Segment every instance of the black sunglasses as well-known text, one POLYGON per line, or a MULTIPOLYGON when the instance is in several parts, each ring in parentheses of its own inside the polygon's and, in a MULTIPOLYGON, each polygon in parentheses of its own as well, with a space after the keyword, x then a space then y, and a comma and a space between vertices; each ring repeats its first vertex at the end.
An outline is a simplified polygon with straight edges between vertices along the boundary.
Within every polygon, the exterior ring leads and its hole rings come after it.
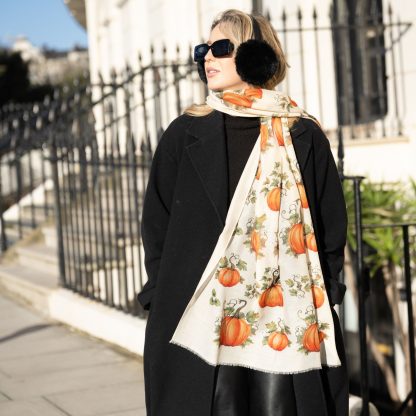
POLYGON ((204 61, 205 56, 208 52, 210 48, 214 57, 223 57, 231 54, 234 49, 234 46, 229 39, 222 39, 214 42, 210 46, 206 43, 195 46, 194 51, 194 61, 197 62, 204 61))

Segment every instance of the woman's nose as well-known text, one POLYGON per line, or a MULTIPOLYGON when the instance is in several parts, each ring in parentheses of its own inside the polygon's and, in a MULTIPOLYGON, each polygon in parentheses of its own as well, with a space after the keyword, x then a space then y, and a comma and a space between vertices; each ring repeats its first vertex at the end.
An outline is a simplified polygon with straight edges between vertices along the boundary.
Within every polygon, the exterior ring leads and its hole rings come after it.
POLYGON ((205 56, 205 60, 210 59, 208 60, 212 60, 214 57, 210 48, 205 56))

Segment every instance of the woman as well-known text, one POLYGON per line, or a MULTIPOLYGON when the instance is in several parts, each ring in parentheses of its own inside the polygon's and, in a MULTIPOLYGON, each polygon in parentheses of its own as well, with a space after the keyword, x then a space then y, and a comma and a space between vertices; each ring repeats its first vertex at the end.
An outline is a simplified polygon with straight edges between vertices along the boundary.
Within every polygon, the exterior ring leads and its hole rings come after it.
POLYGON ((206 105, 192 107, 170 124, 160 141, 154 155, 143 207, 142 232, 148 280, 137 298, 149 314, 146 330, 144 358, 147 415, 213 416, 254 415, 344 416, 348 414, 348 379, 342 335, 334 305, 342 302, 346 287, 336 280, 343 264, 347 219, 342 189, 328 141, 315 119, 297 106, 293 99, 273 89, 285 78, 287 64, 275 32, 265 18, 251 16, 236 10, 227 10, 213 22, 208 43, 194 48, 201 78, 211 90, 206 105))

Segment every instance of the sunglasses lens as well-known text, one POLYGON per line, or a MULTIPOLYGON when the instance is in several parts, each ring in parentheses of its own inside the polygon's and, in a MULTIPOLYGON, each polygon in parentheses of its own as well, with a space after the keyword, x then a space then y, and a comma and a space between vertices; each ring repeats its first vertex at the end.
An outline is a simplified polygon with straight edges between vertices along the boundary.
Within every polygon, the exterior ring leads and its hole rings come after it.
POLYGON ((233 45, 230 41, 229 39, 224 39, 214 42, 211 46, 212 54, 216 57, 221 57, 229 55, 233 50, 233 45))
POLYGON ((214 57, 221 57, 229 55, 234 50, 234 46, 229 39, 222 39, 217 41, 216 41, 210 45, 206 44, 202 44, 195 46, 194 51, 194 62, 204 61, 205 56, 208 52, 210 48, 214 57))
POLYGON ((194 47, 194 61, 197 62, 203 60, 209 49, 209 46, 206 44, 201 44, 194 47))

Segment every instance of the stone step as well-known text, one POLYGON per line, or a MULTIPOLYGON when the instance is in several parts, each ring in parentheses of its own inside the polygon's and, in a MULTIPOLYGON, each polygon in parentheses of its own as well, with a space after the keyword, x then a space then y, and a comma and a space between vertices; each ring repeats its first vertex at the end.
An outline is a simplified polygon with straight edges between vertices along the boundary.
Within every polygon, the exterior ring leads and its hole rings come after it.
MULTIPOLYGON (((129 209, 129 206, 125 204, 122 211, 122 208, 119 201, 117 203, 117 210, 114 210, 115 206, 114 202, 109 201, 109 206, 106 202, 101 205, 95 204, 90 204, 88 208, 86 204, 75 207, 72 204, 72 210, 69 209, 69 205, 66 212, 62 212, 62 216, 64 220, 66 213, 72 213, 72 219, 76 216, 80 218, 85 217, 88 215, 92 218, 101 218, 105 219, 109 218, 111 219, 116 217, 120 219, 124 217, 126 219, 130 217, 130 215, 133 219, 136 215, 136 208, 131 204, 129 209)), ((136 204, 137 208, 137 213, 140 217, 142 211, 141 206, 141 200, 136 204)))
POLYGON ((36 273, 32 267, 23 266, 20 264, 10 264, 6 265, 2 264, 0 267, 0 283, 1 291, 7 293, 40 311, 48 312, 48 297, 52 291, 58 287, 58 275, 50 273, 46 271, 42 273, 36 273))
MULTIPOLYGON (((98 225, 97 239, 95 233, 95 228, 92 227, 91 234, 84 235, 81 228, 77 234, 77 229, 73 229, 64 227, 64 239, 66 245, 68 238, 71 243, 73 239, 76 244, 81 244, 85 239, 88 246, 90 240, 92 245, 97 244, 100 246, 103 244, 103 241, 99 224, 98 225)), ((53 226, 42 226, 41 230, 44 238, 45 244, 50 247, 57 247, 57 229, 53 226)), ((133 227, 132 231, 133 235, 130 235, 130 229, 125 229, 125 236, 123 239, 125 246, 130 246, 133 244, 138 245, 138 238, 137 227, 133 227)), ((113 223, 111 226, 110 233, 107 232, 109 224, 105 223, 103 228, 104 230, 104 242, 106 245, 111 245, 115 246, 116 243, 108 244, 108 241, 115 241, 113 227, 113 223)), ((86 232, 88 232, 88 227, 86 227, 86 232)), ((117 235, 121 238, 121 233, 117 235)), ((129 227, 129 224, 125 225, 129 227)))
POLYGON ((58 256, 56 248, 47 247, 43 242, 38 242, 31 245, 20 247, 16 247, 17 263, 26 268, 30 268, 34 271, 48 274, 58 276, 59 274, 58 256))
POLYGON ((71 201, 70 202, 68 197, 64 202, 66 207, 72 207, 74 211, 77 210, 87 210, 87 206, 90 211, 95 212, 99 215, 101 209, 105 216, 117 210, 117 212, 124 212, 127 216, 130 210, 133 216, 137 208, 140 213, 141 212, 143 201, 143 194, 138 194, 137 198, 134 198, 134 193, 120 195, 120 193, 113 194, 113 191, 107 192, 102 192, 100 198, 98 193, 86 195, 86 197, 71 201))
MULTIPOLYGON (((5 231, 7 242, 7 246, 10 247, 10 246, 15 244, 16 242, 20 240, 20 236, 17 227, 7 227, 6 226, 5 231)), ((28 231, 24 229, 23 230, 23 238, 27 232, 28 234, 28 231)))
MULTIPOLYGON (((125 260, 121 249, 116 246, 115 239, 109 244, 106 236, 104 247, 99 235, 96 241, 94 233, 91 237, 91 248, 88 239, 84 243, 85 237, 81 234, 72 233, 69 231, 68 233, 69 243, 66 239, 66 233, 64 236, 64 246, 65 256, 73 261, 74 257, 82 266, 80 268, 91 270, 97 270, 104 267, 108 268, 117 267, 117 263, 122 267, 130 267, 134 265, 136 267, 140 262, 142 265, 142 270, 144 270, 144 253, 142 244, 138 242, 137 238, 132 239, 128 237, 123 239, 125 246, 125 260), (103 255, 103 247, 105 250, 105 261, 103 255), (119 257, 117 261, 117 249, 119 257), (74 238, 74 249, 72 244, 74 238), (73 255, 75 247, 75 256, 73 255)), ((41 229, 45 245, 53 250, 57 250, 57 236, 56 231, 53 225, 44 225, 41 229)))
POLYGON ((107 261, 104 269, 100 267, 104 264, 101 264, 99 269, 95 263, 90 263, 91 268, 87 270, 80 263, 69 272, 67 278, 67 287, 71 287, 78 292, 85 292, 88 297, 107 303, 112 302, 116 305, 126 304, 125 296, 127 292, 127 302, 133 305, 137 300, 136 296, 146 282, 147 278, 146 274, 140 275, 140 271, 136 264, 118 269, 116 261, 107 261), (79 281, 75 282, 77 276, 79 281), (107 300, 107 290, 109 295, 107 300))
MULTIPOLYGON (((36 224, 40 224, 49 218, 54 216, 54 209, 53 205, 47 205, 46 207, 47 211, 45 212, 45 205, 27 205, 20 208, 19 213, 20 218, 27 226, 31 226, 32 222, 32 216, 36 224)), ((16 225, 18 221, 13 222, 9 220, 6 222, 16 225)))
POLYGON ((123 193, 133 193, 135 185, 136 187, 139 194, 142 192, 146 185, 147 179, 147 175, 144 179, 142 176, 137 175, 135 179, 136 181, 136 185, 134 183, 132 178, 128 178, 123 175, 122 180, 118 178, 114 178, 110 176, 108 178, 101 176, 99 183, 99 188, 98 186, 98 182, 92 182, 90 177, 86 182, 78 178, 76 180, 69 183, 66 181, 61 183, 61 190, 67 190, 71 189, 77 192, 83 192, 85 191, 90 192, 94 192, 98 193, 100 188, 101 193, 105 193, 107 189, 111 190, 115 188, 118 190, 123 190, 123 193))

